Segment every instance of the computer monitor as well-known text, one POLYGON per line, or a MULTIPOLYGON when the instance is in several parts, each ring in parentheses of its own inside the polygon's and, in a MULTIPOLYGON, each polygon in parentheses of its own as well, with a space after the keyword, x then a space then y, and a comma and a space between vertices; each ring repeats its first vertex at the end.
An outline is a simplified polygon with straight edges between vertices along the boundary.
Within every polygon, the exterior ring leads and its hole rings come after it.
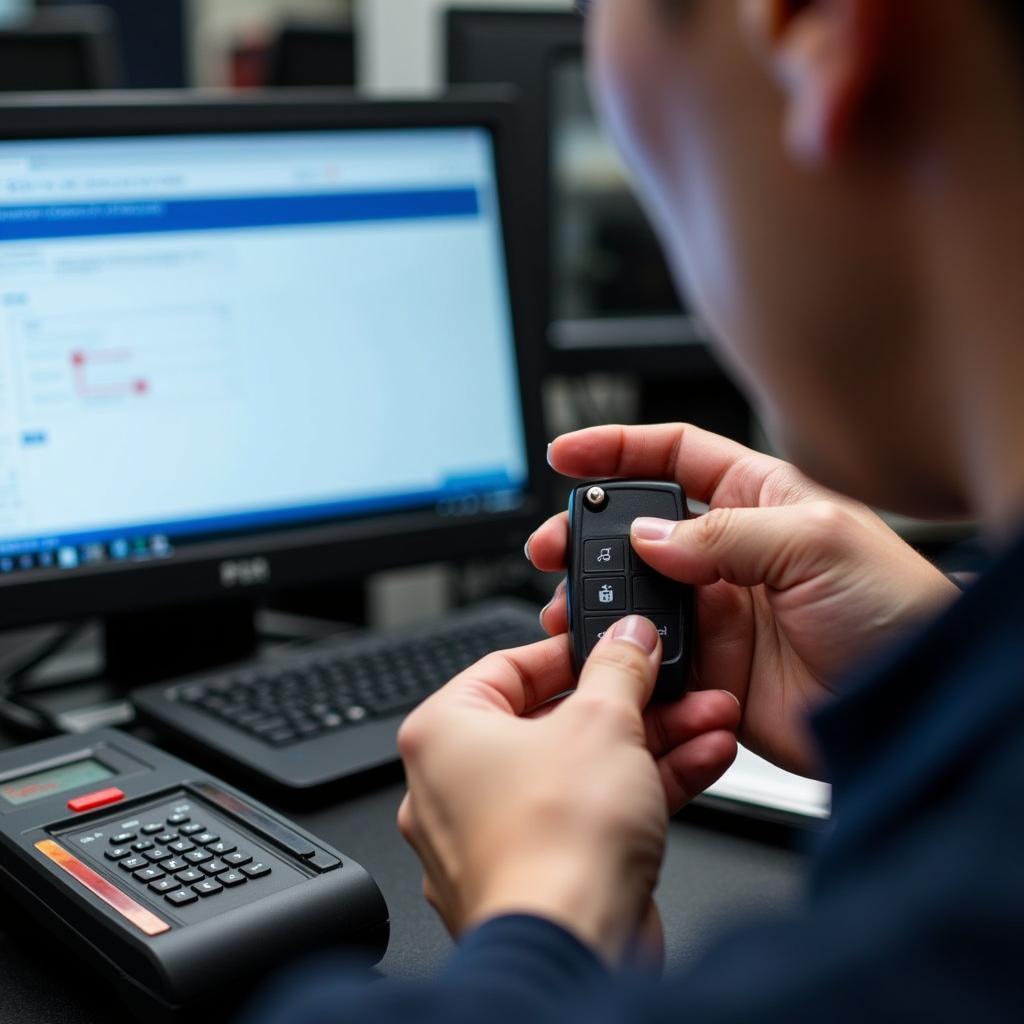
POLYGON ((520 146, 535 215, 535 232, 547 242, 537 254, 537 286, 542 297, 545 338, 555 368, 650 367, 661 373, 671 369, 711 369, 704 345, 707 335, 696 318, 682 308, 659 243, 629 184, 628 176, 592 109, 584 77, 582 19, 571 13, 555 10, 468 8, 462 3, 446 12, 448 79, 452 83, 505 82, 516 85, 522 101, 520 146))
POLYGON ((121 85, 116 22, 106 7, 82 7, 41 11, 26 18, 0 22, 0 92, 67 91, 117 88, 121 85))
POLYGON ((415 103, 342 102, 332 95, 214 100, 126 96, 115 101, 50 104, 37 97, 0 106, 0 626, 259 597, 274 588, 361 576, 383 568, 508 551, 520 545, 543 511, 543 438, 538 409, 538 373, 520 337, 516 311, 528 305, 520 278, 515 153, 507 130, 510 104, 491 94, 415 103))
POLYGON ((267 85, 273 87, 354 87, 357 83, 355 34, 351 26, 295 25, 284 25, 277 36, 270 50, 267 85))

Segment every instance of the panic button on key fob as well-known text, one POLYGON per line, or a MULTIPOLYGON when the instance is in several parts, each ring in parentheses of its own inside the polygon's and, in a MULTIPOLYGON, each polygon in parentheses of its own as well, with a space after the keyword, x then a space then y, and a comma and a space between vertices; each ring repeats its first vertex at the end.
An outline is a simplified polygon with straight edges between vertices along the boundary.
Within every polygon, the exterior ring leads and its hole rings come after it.
POLYGON ((570 532, 568 590, 569 629, 577 671, 609 628, 622 617, 634 613, 650 618, 663 638, 664 657, 653 700, 663 702, 679 699, 687 688, 692 658, 694 615, 694 590, 654 572, 632 549, 629 537, 633 521, 644 516, 677 521, 686 517, 686 500, 681 488, 677 484, 635 481, 608 481, 579 487, 570 494, 569 512, 570 532))

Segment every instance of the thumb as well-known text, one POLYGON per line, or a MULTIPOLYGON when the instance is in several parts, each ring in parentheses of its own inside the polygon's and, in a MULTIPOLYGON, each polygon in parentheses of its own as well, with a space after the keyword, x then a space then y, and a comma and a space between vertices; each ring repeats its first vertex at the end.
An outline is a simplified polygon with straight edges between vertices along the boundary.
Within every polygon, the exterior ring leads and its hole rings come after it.
POLYGON ((834 567, 845 550, 848 539, 856 527, 856 518, 839 504, 825 501, 788 506, 761 508, 717 508, 700 517, 676 523, 657 519, 638 519, 632 524, 631 541, 638 555, 655 570, 675 580, 696 585, 709 585, 722 580, 745 587, 764 585, 783 591, 834 567))
MULTIPOLYGON (((661 661, 662 645, 657 629, 647 618, 633 614, 614 624, 600 641, 588 658, 581 673, 575 697, 586 697, 607 707, 626 707, 639 717, 652 695, 661 661)), ((574 698, 570 697, 566 703, 574 703, 574 698)))

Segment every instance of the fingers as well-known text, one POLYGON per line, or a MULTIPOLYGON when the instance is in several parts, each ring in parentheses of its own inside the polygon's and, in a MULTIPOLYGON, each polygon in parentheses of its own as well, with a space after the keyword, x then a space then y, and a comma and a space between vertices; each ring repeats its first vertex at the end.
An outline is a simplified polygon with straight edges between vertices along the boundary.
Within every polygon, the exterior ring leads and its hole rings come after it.
POLYGON ((556 636, 567 632, 568 628, 566 588, 566 583, 564 579, 559 584, 549 604, 542 610, 540 618, 541 625, 549 635, 556 636))
POLYGON ((555 470, 571 477, 648 477, 677 481, 691 498, 712 505, 755 506, 760 503, 762 487, 773 473, 784 473, 795 483, 804 481, 798 472, 779 460, 755 452, 737 443, 690 425, 669 424, 637 427, 603 426, 564 435, 552 443, 548 459, 555 470))
POLYGON ((730 731, 721 730, 703 734, 679 746, 658 760, 657 765, 664 789, 669 813, 674 814, 714 783, 727 771, 735 759, 737 751, 736 735, 730 731))
POLYGON ((810 504, 765 508, 715 508, 704 516, 678 523, 653 519, 640 519, 634 522, 630 539, 639 556, 657 571, 677 580, 698 585, 708 585, 723 580, 749 588, 763 584, 784 591, 838 564, 838 558, 856 525, 856 518, 846 507, 824 501, 810 504))
POLYGON ((725 731, 734 732, 740 727, 741 709, 738 699, 731 693, 719 690, 708 690, 688 693, 679 701, 672 704, 649 708, 644 717, 647 747, 655 758, 660 758, 693 739, 710 732, 725 731))
POLYGON ((458 676, 429 699, 421 708, 434 707, 441 703, 469 703, 489 705, 498 710, 518 716, 573 687, 574 676, 569 645, 566 637, 557 637, 525 647, 501 652, 487 656, 458 676))
POLYGON ((564 512, 553 517, 543 524, 527 541, 526 550, 527 557, 532 561, 536 568, 544 572, 555 572, 564 569, 567 561, 568 535, 568 515, 564 512))
POLYGON ((588 657, 581 674, 575 695, 565 701, 562 708, 599 704, 609 708, 624 709, 638 715, 648 703, 652 694, 661 660, 662 645, 657 630, 648 619, 633 614, 614 624, 588 657))

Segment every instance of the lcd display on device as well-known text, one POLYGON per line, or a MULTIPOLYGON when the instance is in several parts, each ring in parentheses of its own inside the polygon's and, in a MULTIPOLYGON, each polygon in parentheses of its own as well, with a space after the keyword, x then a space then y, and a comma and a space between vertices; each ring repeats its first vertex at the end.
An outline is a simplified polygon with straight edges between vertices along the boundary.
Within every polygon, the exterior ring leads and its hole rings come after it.
POLYGON ((0 796, 9 803, 18 806, 40 799, 111 778, 115 774, 96 759, 85 759, 17 778, 0 784, 0 796))

